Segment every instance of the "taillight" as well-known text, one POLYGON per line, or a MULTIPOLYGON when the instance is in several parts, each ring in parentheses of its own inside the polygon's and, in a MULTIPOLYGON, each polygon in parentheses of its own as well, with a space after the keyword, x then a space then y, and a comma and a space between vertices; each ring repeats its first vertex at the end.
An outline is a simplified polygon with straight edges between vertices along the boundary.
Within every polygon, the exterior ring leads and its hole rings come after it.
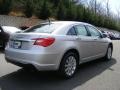
POLYGON ((56 38, 47 37, 49 38, 35 38, 31 40, 36 40, 34 44, 35 45, 44 46, 42 47, 47 47, 54 43, 55 39, 56 38))

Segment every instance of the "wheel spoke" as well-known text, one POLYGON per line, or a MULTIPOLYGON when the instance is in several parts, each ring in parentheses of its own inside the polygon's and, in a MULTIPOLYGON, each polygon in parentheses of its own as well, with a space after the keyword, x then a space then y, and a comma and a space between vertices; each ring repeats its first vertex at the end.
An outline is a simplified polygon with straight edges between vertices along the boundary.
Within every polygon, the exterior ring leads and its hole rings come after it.
POLYGON ((69 56, 67 60, 66 59, 65 67, 65 71, 67 75, 71 76, 73 73, 74 75, 74 73, 76 69, 76 60, 74 56, 69 56))

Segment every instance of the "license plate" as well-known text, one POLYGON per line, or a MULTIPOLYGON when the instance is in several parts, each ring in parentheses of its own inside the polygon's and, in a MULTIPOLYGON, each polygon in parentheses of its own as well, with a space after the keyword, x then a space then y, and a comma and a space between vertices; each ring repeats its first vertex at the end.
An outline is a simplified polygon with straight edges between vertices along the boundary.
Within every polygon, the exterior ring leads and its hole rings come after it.
POLYGON ((17 48, 15 49, 21 48, 21 43, 22 45, 21 41, 14 41, 13 44, 13 48, 17 48))

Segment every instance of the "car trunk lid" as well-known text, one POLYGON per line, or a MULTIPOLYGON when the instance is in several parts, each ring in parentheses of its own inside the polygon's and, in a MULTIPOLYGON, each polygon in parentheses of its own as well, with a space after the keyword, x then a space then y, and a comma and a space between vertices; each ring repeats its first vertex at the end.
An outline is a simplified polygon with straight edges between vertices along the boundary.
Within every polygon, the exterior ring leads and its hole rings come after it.
POLYGON ((35 41, 34 38, 43 38, 48 36, 48 34, 32 33, 18 33, 12 36, 11 37, 9 42, 9 46, 12 48, 19 49, 24 49, 22 50, 30 49, 33 45, 35 41))

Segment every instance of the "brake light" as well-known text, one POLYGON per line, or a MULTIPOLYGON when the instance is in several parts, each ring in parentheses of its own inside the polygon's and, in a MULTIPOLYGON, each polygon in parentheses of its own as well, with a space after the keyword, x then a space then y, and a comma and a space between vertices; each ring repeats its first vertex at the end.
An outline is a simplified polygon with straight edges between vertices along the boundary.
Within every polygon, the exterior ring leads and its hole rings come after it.
POLYGON ((36 40, 34 44, 35 45, 44 46, 42 47, 47 47, 54 43, 55 39, 56 38, 47 37, 49 38, 36 38, 31 40, 36 40))

